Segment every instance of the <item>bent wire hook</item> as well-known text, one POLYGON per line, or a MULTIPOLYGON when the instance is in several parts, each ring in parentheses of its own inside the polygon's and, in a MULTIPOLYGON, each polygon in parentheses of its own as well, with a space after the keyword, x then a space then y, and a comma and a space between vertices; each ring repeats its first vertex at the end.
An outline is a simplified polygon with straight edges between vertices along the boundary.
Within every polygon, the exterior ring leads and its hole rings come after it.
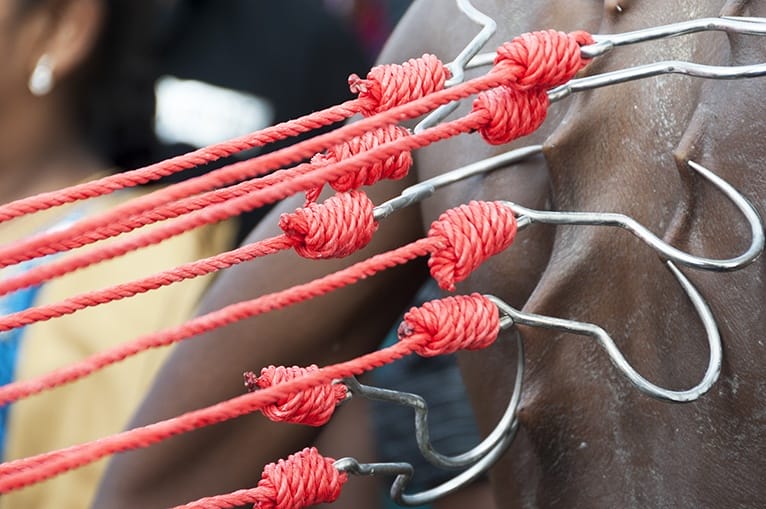
MULTIPOLYGON (((559 101, 574 93, 665 74, 677 74, 710 79, 733 79, 766 76, 766 63, 736 66, 720 66, 673 60, 637 66, 571 80, 565 84, 550 90, 548 96, 551 103, 559 101)), ((601 56, 617 47, 649 41, 680 36, 705 31, 721 31, 746 35, 766 35, 766 18, 740 17, 719 17, 715 18, 703 18, 616 34, 593 34, 594 44, 584 46, 580 49, 584 57, 591 58, 601 56)), ((450 87, 463 80, 465 70, 492 65, 496 56, 494 52, 478 54, 479 49, 486 43, 494 32, 491 18, 475 9, 468 0, 457 0, 462 11, 472 19, 483 26, 482 30, 448 67, 454 73, 453 78, 445 84, 450 87), (466 55, 475 55, 469 61, 465 61, 466 55)), ((416 126, 415 133, 439 123, 459 105, 458 101, 444 105, 435 110, 416 126)))
POLYGON ((764 228, 758 213, 752 204, 726 181, 698 163, 688 160, 688 165, 711 183, 727 197, 740 211, 747 221, 751 231, 751 242, 746 251, 734 257, 726 259, 715 259, 692 255, 676 248, 662 240, 630 216, 614 213, 543 211, 531 209, 508 201, 503 202, 521 218, 525 218, 524 226, 534 223, 561 225, 617 226, 628 230, 665 258, 679 264, 695 269, 717 271, 732 271, 737 270, 753 262, 762 253, 764 246, 764 228))
MULTIPOLYGON (((605 54, 617 47, 641 43, 649 41, 676 37, 706 31, 720 31, 745 35, 766 35, 766 18, 726 16, 718 17, 701 18, 615 34, 591 34, 595 44, 582 46, 581 51, 583 56, 587 58, 594 58, 605 54)), ((466 65, 466 69, 492 65, 496 56, 494 52, 478 54, 466 65)))
MULTIPOLYGON (((693 161, 688 161, 689 167, 707 180, 738 208, 748 223, 751 235, 750 245, 743 253, 728 259, 716 259, 693 255, 678 249, 665 242, 633 218, 624 214, 597 212, 579 212, 541 211, 527 208, 511 202, 503 202, 518 215, 519 230, 534 222, 559 225, 577 225, 614 226, 626 229, 643 241, 663 257, 671 261, 694 269, 714 271, 731 271, 739 269, 753 262, 763 251, 766 237, 760 216, 752 203, 725 180, 703 166, 693 161)), ((399 209, 429 197, 438 189, 476 175, 483 174, 542 153, 542 146, 535 145, 514 150, 473 163, 437 176, 407 188, 398 196, 374 208, 374 216, 376 220, 381 220, 399 209)))
MULTIPOLYGON (((520 399, 524 368, 523 343, 517 333, 517 369, 513 392, 503 415, 494 429, 484 440, 468 451, 454 456, 445 455, 436 451, 431 442, 428 421, 428 405, 424 398, 419 395, 415 394, 369 386, 360 384, 355 378, 347 378, 343 382, 354 396, 360 396, 367 399, 390 402, 410 407, 414 410, 415 418, 415 433, 418 446, 424 458, 437 467, 453 469, 462 468, 475 462, 489 453, 508 431, 513 428, 514 417, 520 399)), ((505 329, 514 324, 511 320, 505 319, 501 324, 501 328, 505 329)))
POLYGON ((486 296, 517 324, 538 327, 593 337, 603 347, 612 362, 628 379, 639 390, 656 399, 679 403, 694 401, 706 393, 717 379, 720 373, 722 360, 722 343, 714 317, 708 305, 696 288, 671 261, 665 261, 667 266, 678 281, 694 307, 704 327, 709 347, 709 362, 705 373, 701 381, 693 387, 685 390, 674 390, 663 388, 649 381, 637 372, 624 356, 613 340, 605 330, 594 324, 528 313, 516 309, 496 297, 486 296))
MULTIPOLYGON (((428 424, 428 409, 426 401, 420 395, 362 385, 354 377, 342 380, 353 395, 375 400, 390 402, 411 407, 415 414, 415 435, 419 449, 426 460, 438 467, 452 469, 467 467, 467 469, 440 485, 417 493, 407 494, 405 490, 415 472, 411 464, 402 462, 392 463, 363 464, 352 458, 344 458, 336 461, 335 468, 356 475, 396 475, 390 490, 390 497, 400 505, 411 506, 427 504, 456 491, 473 481, 493 466, 514 439, 518 424, 516 413, 521 395, 524 367, 523 343, 520 335, 516 333, 517 355, 517 366, 513 392, 504 413, 491 433, 478 444, 466 452, 452 456, 445 455, 435 450, 430 440, 428 424)), ((501 329, 507 329, 514 325, 513 318, 498 305, 501 329)), ((496 304, 503 301, 493 300, 496 304)))
MULTIPOLYGON (((470 62, 486 44, 496 31, 497 25, 495 20, 474 7, 470 0, 456 0, 458 8, 470 19, 482 27, 480 31, 464 48, 453 61, 445 65, 452 75, 445 83, 445 87, 450 87, 463 82, 465 78, 465 72, 470 62)), ((452 102, 441 106, 433 111, 415 126, 414 132, 418 133, 437 124, 457 108, 459 102, 452 102)))

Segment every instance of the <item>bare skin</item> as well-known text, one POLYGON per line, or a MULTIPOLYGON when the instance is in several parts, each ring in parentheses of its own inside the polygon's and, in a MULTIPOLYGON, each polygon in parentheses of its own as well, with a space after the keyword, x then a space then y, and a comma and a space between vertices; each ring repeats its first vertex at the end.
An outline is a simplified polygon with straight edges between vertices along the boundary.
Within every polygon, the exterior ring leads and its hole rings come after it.
MULTIPOLYGON (((766 497, 762 476, 766 468, 766 401, 762 374, 766 350, 758 332, 764 330, 764 263, 760 261, 732 275, 688 272, 715 312, 724 343, 724 366, 720 381, 701 401, 686 405, 661 404, 638 392, 617 374, 604 353, 591 340, 523 327, 528 369, 519 416, 521 427, 513 446, 490 474, 498 507, 753 507, 766 497)), ((514 146, 545 141, 545 157, 443 191, 421 207, 422 221, 427 226, 442 210, 472 199, 509 199, 536 208, 619 212, 631 215, 678 247, 710 256, 729 256, 746 244, 746 231, 733 217, 732 207, 685 168, 688 158, 708 166, 735 185, 763 211, 766 187, 757 164, 765 159, 764 79, 717 83, 673 77, 659 77, 581 95, 554 109, 542 131, 511 146, 490 148, 474 135, 422 150, 417 156, 418 178, 426 178, 514 146)), ((458 292, 478 291, 494 294, 527 311, 597 323, 608 331, 641 373, 660 384, 680 389, 694 384, 703 373, 708 353, 697 318, 673 278, 650 250, 624 232, 589 227, 529 228, 508 251, 487 262, 458 292)), ((239 373, 270 363, 292 364, 326 363, 370 350, 396 314, 388 308, 403 305, 421 280, 418 266, 377 278, 317 302, 241 324, 183 345, 163 372, 135 422, 145 423, 241 393, 239 373)), ((314 430, 267 423, 257 415, 171 441, 165 445, 115 459, 102 490, 97 507, 151 507, 252 485, 262 464, 288 454, 314 438, 314 430)), ((719 14, 766 16, 766 1, 683 1, 670 6, 666 0, 583 2, 475 2, 499 21, 498 42, 520 32, 541 28, 582 29, 606 33, 719 14)), ((761 39, 707 34, 621 49, 598 60, 587 72, 600 72, 658 60, 679 59, 718 64, 764 61, 766 53, 761 39)), ((415 5, 397 30, 382 61, 400 61, 427 51, 453 56, 476 30, 440 0, 424 0, 415 5)), ((304 263, 289 254, 235 269, 219 279, 206 304, 206 310, 313 277, 349 262, 304 263)), ((487 351, 462 355, 461 363, 483 431, 489 431, 505 405, 513 379, 514 349, 508 335, 487 351)), ((421 234, 416 211, 407 211, 384 223, 373 250, 401 244, 421 234)), ((372 193, 375 203, 397 191, 403 184, 386 182, 372 193)), ((273 233, 274 214, 253 234, 252 240, 273 233)))

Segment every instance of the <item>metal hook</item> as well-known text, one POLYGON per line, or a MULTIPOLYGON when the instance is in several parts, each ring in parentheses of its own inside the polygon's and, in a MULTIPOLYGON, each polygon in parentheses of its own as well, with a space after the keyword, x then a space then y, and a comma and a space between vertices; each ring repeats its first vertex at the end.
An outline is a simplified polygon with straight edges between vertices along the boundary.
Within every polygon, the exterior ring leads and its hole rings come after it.
POLYGON ((715 186, 719 190, 739 209, 749 224, 752 239, 747 251, 737 256, 726 259, 714 259, 691 255, 672 246, 662 240, 630 216, 614 213, 543 211, 534 210, 509 202, 505 202, 516 214, 526 218, 524 226, 534 223, 565 225, 615 226, 628 230, 668 260, 696 269, 718 271, 730 271, 737 270, 753 262, 762 253, 764 246, 764 226, 758 213, 752 204, 726 181, 704 167, 692 161, 688 161, 689 166, 715 186))
MULTIPOLYGON (((548 95, 551 103, 559 101, 574 93, 665 74, 680 74, 695 77, 714 79, 752 78, 766 75, 766 64, 735 66, 715 66, 682 61, 663 61, 576 79, 549 91, 548 95)), ((595 43, 581 48, 582 55, 588 58, 602 56, 616 47, 660 39, 680 36, 703 31, 719 31, 749 35, 766 35, 766 18, 742 17, 721 17, 717 18, 702 18, 617 34, 593 35, 595 43)), ((463 50, 454 61, 447 65, 453 76, 445 85, 451 86, 464 81, 464 70, 492 65, 496 56, 495 52, 477 54, 496 31, 496 21, 478 10, 467 0, 457 0, 458 6, 468 17, 482 26, 482 30, 463 50)), ((418 133, 437 124, 457 108, 459 100, 437 108, 416 125, 414 132, 418 133)))
POLYGON ((353 475, 362 476, 389 475, 396 475, 398 481, 399 477, 403 478, 406 485, 414 474, 414 469, 411 464, 403 462, 397 463, 360 463, 357 459, 350 457, 345 457, 335 461, 333 465, 338 471, 345 472, 353 475))
MULTIPOLYGON (((428 426, 428 406, 420 395, 362 385, 353 376, 343 380, 353 395, 375 400, 388 401, 411 407, 415 412, 416 439, 421 453, 430 463, 443 468, 460 468, 470 465, 467 469, 440 485, 414 494, 404 493, 415 472, 411 464, 403 462, 363 464, 352 458, 344 458, 335 462, 335 467, 339 470, 358 475, 396 475, 390 489, 390 496, 397 503, 404 506, 415 506, 430 503, 460 489, 477 478, 494 465, 513 440, 518 427, 516 412, 520 400, 524 370, 524 351, 521 336, 517 334, 517 367, 513 392, 506 410, 491 433, 475 447, 464 453, 453 456, 444 455, 436 451, 430 441, 428 426)), ((503 307, 497 306, 501 314, 500 325, 502 329, 510 328, 515 323, 503 307)))
POLYGON ((713 79, 736 79, 760 77, 766 75, 766 63, 737 66, 715 66, 682 61, 666 61, 638 66, 571 80, 567 83, 548 91, 549 100, 553 103, 561 100, 574 93, 665 74, 679 74, 694 77, 713 79))
POLYGON ((749 35, 766 35, 766 18, 740 18, 731 16, 724 17, 703 18, 679 22, 666 25, 617 34, 593 35, 595 44, 583 47, 583 55, 587 57, 594 57, 602 55, 615 47, 660 39, 680 36, 705 31, 721 31, 749 35))
MULTIPOLYGON (((474 463, 492 451, 496 444, 500 442, 512 427, 521 394, 524 366, 523 342, 517 333, 517 369, 513 392, 504 413, 491 433, 477 445, 465 452, 454 456, 445 455, 436 451, 431 442, 428 421, 428 404, 422 396, 415 394, 364 385, 354 378, 346 378, 343 382, 354 396, 360 396, 367 399, 390 402, 410 407, 414 410, 415 418, 415 434, 418 447, 424 458, 432 464, 440 468, 451 469, 461 468, 474 463)), ((512 320, 501 321, 501 328, 506 329, 513 325, 512 320)))
POLYGON ((667 265, 692 303, 705 329, 709 347, 709 363, 702 380, 692 388, 678 391, 660 387, 650 382, 638 373, 626 359, 609 334, 600 327, 594 324, 533 314, 517 310, 498 298, 491 296, 486 296, 492 301, 517 324, 539 327, 593 337, 604 348, 611 361, 628 379, 639 390, 656 399, 680 403, 694 401, 706 393, 717 379, 720 373, 722 358, 722 344, 714 317, 708 305, 695 287, 671 261, 665 261, 667 265))
POLYGON ((470 60, 484 47, 491 37, 495 34, 497 27, 495 20, 473 6, 470 0, 456 0, 458 8, 470 19, 482 27, 480 31, 458 55, 455 59, 446 66, 451 71, 451 77, 444 85, 448 87, 453 86, 464 81, 464 71, 470 60))
POLYGON ((417 506, 427 504, 456 491, 473 481, 493 466, 511 443, 518 425, 518 421, 514 420, 512 426, 496 445, 483 457, 469 468, 447 481, 436 487, 413 494, 403 493, 414 474, 414 469, 411 464, 402 462, 398 463, 378 463, 364 464, 353 458, 343 458, 336 461, 333 466, 338 470, 355 475, 396 475, 390 489, 390 497, 398 504, 404 506, 417 506))
POLYGON ((398 210, 423 200, 431 196, 439 189, 477 175, 484 174, 524 160, 542 153, 542 145, 534 145, 513 150, 460 167, 406 188, 397 196, 375 207, 373 213, 375 220, 379 221, 389 216, 398 210))
MULTIPOLYGON (((452 75, 445 83, 445 87, 450 87, 463 82, 466 67, 470 61, 486 44, 491 37, 495 34, 497 26, 495 20, 474 7, 470 0, 456 0, 458 8, 470 19, 482 27, 480 31, 457 56, 453 61, 446 65, 452 75)), ((441 106, 432 112, 416 125, 413 132, 418 133, 435 125, 455 110, 459 103, 453 102, 441 106)))
POLYGON ((418 493, 410 494, 404 493, 407 483, 402 476, 398 476, 393 483, 390 490, 390 497, 398 504, 404 506, 417 506, 427 504, 452 493, 471 483, 492 467, 507 449, 513 440, 519 422, 514 419, 512 427, 492 449, 492 450, 469 468, 447 481, 433 488, 418 493))
MULTIPOLYGON (((594 44, 581 47, 582 55, 587 58, 593 58, 603 55, 616 47, 691 34, 704 31, 721 31, 746 35, 766 35, 766 18, 723 16, 725 17, 703 18, 616 34, 593 34, 594 44)), ((492 65, 497 53, 491 52, 477 55, 467 64, 466 69, 492 65)))
MULTIPOLYGON (((559 101, 574 93, 665 74, 679 74, 694 77, 713 79, 730 79, 759 77, 766 75, 766 63, 736 66, 715 66, 682 61, 663 61, 571 80, 567 83, 548 91, 548 97, 552 103, 559 101)), ((722 31, 750 35, 766 35, 766 18, 748 18, 723 17, 719 18, 704 18, 618 34, 594 35, 595 44, 581 47, 582 54, 590 58, 602 55, 615 47, 664 38, 679 36, 702 31, 722 31)), ((486 53, 475 56, 467 65, 467 69, 491 65, 495 60, 496 53, 486 53)))
MULTIPOLYGON (((520 229, 534 222, 561 225, 585 225, 622 227, 638 237, 667 259, 695 269, 718 271, 731 271, 739 269, 753 262, 763 251, 766 237, 760 216, 752 204, 730 184, 703 166, 693 161, 688 161, 688 165, 722 192, 741 212, 750 226, 751 242, 746 251, 739 255, 728 259, 715 259, 692 255, 669 245, 631 217, 622 214, 610 213, 545 211, 533 210, 511 202, 504 202, 520 216, 518 225, 520 229)), ((542 152, 542 146, 534 145, 514 150, 473 163, 432 178, 407 188, 398 196, 374 208, 373 214, 377 221, 389 216, 396 211, 433 195, 436 190, 476 175, 483 174, 526 159, 542 152)))
MULTIPOLYGON (((683 61, 664 61, 651 64, 642 65, 581 78, 576 78, 547 92, 550 102, 555 103, 577 92, 599 88, 655 76, 669 74, 679 74, 694 77, 713 79, 736 79, 760 77, 766 75, 766 63, 736 66, 716 66, 683 61)), ((472 61, 471 66, 490 65, 494 59, 494 54, 483 54, 472 61)))

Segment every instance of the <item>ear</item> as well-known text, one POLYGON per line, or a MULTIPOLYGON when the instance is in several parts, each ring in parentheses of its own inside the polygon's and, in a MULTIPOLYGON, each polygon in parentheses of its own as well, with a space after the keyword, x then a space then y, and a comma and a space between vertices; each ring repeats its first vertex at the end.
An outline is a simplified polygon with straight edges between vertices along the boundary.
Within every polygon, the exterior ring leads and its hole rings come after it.
POLYGON ((41 30, 36 54, 32 56, 30 71, 31 73, 42 55, 47 55, 52 65, 54 81, 58 82, 63 81, 85 62, 93 50, 103 27, 105 13, 101 0, 60 0, 55 2, 51 11, 38 26, 41 30))

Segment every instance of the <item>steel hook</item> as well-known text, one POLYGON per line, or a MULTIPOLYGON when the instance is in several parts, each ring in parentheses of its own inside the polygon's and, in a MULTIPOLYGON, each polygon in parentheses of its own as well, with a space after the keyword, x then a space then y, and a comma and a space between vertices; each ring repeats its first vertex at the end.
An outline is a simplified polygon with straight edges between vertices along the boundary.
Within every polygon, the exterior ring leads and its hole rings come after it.
POLYGON ((762 253, 764 246, 764 228, 760 216, 752 204, 726 181, 696 162, 688 161, 689 166, 715 186, 719 190, 738 208, 747 221, 750 228, 751 242, 747 249, 739 255, 728 259, 715 259, 692 255, 676 248, 662 240, 630 216, 614 213, 543 211, 527 208, 511 202, 503 202, 518 215, 527 219, 524 224, 539 223, 561 225, 577 225, 614 226, 626 229, 642 240, 662 256, 676 263, 695 269, 717 271, 730 271, 737 270, 753 262, 762 253))
MULTIPOLYGON (((364 385, 360 383, 353 377, 342 380, 354 396, 360 396, 367 399, 390 402, 410 407, 414 410, 415 418, 415 435, 419 450, 425 459, 437 467, 448 469, 454 469, 461 468, 474 463, 492 451, 496 444, 500 442, 512 427, 521 394, 524 366, 523 342, 517 333, 517 369, 513 392, 504 413, 491 433, 477 445, 463 453, 451 456, 440 453, 434 447, 430 439, 430 433, 428 423, 428 404, 422 396, 415 394, 364 385)), ((501 328, 507 328, 513 325, 512 321, 506 320, 501 323, 501 328)))
POLYGON ((639 374, 625 358, 613 340, 605 330, 594 324, 546 316, 520 311, 494 296, 486 296, 491 300, 516 324, 538 327, 592 337, 602 346, 617 369, 624 374, 633 385, 646 394, 657 399, 678 403, 694 401, 706 393, 717 379, 720 373, 722 360, 722 347, 721 340, 714 317, 708 305, 695 287, 672 262, 666 260, 666 264, 692 303, 704 327, 709 347, 709 362, 705 373, 701 381, 693 387, 685 390, 670 390, 654 384, 639 374))

